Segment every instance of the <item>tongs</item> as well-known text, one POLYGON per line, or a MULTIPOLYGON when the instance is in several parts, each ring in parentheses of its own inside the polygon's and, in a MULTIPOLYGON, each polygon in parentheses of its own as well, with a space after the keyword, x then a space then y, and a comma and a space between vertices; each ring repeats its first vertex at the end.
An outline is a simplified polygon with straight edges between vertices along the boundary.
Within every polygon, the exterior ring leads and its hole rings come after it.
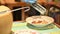
POLYGON ((27 9, 23 12, 26 12, 30 10, 30 7, 21 7, 23 8, 12 9, 14 10, 9 10, 1 11, 0 14, 7 12, 12 12, 23 9, 27 9))
POLYGON ((40 15, 44 15, 46 13, 46 9, 38 3, 29 4, 31 5, 31 6, 39 12, 42 14, 40 15))

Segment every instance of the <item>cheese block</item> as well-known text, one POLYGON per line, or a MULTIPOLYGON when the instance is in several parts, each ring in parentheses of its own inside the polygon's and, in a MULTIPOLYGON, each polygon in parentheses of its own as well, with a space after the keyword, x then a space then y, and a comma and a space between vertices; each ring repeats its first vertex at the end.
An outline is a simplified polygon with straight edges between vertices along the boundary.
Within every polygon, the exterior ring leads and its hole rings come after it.
POLYGON ((0 30, 0 34, 10 34, 12 25, 13 20, 11 12, 8 11, 8 12, 1 13, 3 11, 10 10, 8 7, 4 6, 0 6, 0 30))

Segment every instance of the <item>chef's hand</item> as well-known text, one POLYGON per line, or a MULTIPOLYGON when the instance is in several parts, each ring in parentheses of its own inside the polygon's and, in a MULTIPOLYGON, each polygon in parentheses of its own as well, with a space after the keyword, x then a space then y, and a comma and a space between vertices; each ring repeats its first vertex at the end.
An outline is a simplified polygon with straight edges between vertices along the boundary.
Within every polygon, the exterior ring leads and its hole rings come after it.
POLYGON ((27 3, 34 3, 38 0, 23 0, 27 3))

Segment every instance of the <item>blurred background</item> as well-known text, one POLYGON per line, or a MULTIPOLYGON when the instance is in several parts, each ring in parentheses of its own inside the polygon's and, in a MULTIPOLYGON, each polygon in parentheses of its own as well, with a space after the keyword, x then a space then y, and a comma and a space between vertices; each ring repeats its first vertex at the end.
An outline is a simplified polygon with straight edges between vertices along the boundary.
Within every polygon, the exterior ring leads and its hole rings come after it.
MULTIPOLYGON (((0 5, 4 5, 8 7, 12 10, 13 9, 15 9, 28 6, 30 7, 30 10, 28 12, 24 12, 25 9, 21 10, 19 10, 16 12, 12 12, 13 16, 13 21, 23 21, 28 17, 36 15, 40 15, 40 13, 31 6, 28 4, 24 2, 21 2, 21 0, 0 0, 0 5)), ((41 5, 46 8, 47 12, 46 10, 46 15, 51 17, 54 18, 56 23, 59 24, 60 24, 60 0, 37 0, 37 2, 41 5)))

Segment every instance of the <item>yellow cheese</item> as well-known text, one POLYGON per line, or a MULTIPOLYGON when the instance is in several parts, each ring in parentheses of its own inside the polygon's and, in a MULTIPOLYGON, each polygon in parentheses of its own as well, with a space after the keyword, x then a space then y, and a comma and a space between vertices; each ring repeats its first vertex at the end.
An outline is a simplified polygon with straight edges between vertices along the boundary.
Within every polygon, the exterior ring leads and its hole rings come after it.
POLYGON ((0 12, 8 10, 11 10, 7 7, 2 5, 1 7, 0 5, 0 12))
MULTIPOLYGON (((10 34, 12 25, 13 20, 11 12, 7 11, 9 12, 0 13, 0 34, 10 34)), ((7 10, 11 10, 7 7, 5 6, 0 6, 0 12, 7 10)))

